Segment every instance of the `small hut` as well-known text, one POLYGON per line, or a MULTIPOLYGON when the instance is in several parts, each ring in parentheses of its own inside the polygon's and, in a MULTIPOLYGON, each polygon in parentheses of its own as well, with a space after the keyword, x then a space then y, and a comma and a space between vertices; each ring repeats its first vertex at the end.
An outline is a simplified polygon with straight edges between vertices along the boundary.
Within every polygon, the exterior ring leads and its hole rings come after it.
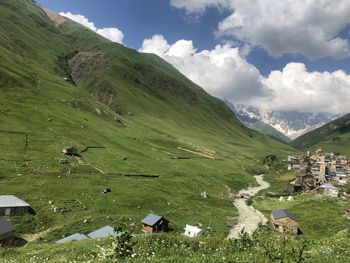
POLYGON ((295 216, 287 211, 283 209, 278 209, 280 210, 274 210, 271 215, 272 223, 274 227, 277 231, 281 233, 288 232, 296 234, 300 234, 301 232, 299 228, 299 224, 295 216))
POLYGON ((186 227, 184 229, 184 235, 190 237, 196 237, 201 236, 205 233, 204 232, 201 228, 195 226, 189 225, 186 224, 186 227))
POLYGON ((320 194, 334 197, 338 197, 339 193, 339 192, 338 188, 337 188, 331 184, 325 184, 321 185, 318 189, 318 193, 320 193, 320 194))
POLYGON ((20 216, 29 213, 33 212, 30 205, 26 202, 13 195, 1 195, 0 198, 0 216, 20 216))
POLYGON ((76 148, 72 146, 67 146, 63 148, 62 152, 67 155, 76 155, 78 152, 77 148, 76 148))
POLYGON ((167 231, 168 229, 169 221, 162 217, 158 215, 151 213, 149 215, 142 220, 142 231, 146 233, 152 233, 156 232, 167 231))

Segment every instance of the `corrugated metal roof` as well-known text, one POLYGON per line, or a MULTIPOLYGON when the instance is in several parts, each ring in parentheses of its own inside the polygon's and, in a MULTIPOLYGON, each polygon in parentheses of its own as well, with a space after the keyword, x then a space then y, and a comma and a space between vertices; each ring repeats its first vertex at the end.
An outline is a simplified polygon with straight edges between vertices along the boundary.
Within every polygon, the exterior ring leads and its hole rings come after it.
POLYGON ((162 217, 158 215, 152 213, 150 214, 142 220, 142 223, 147 225, 152 226, 159 221, 162 217))
POLYGON ((29 204, 23 200, 13 195, 0 195, 0 207, 4 208, 5 207, 27 207, 31 205, 29 204))
POLYGON ((5 234, 11 232, 15 230, 15 226, 14 226, 10 223, 5 220, 1 219, 0 220, 0 235, 5 234))
POLYGON ((295 216, 289 212, 283 209, 278 209, 280 210, 276 210, 272 211, 272 215, 274 219, 277 219, 287 217, 295 221, 297 221, 297 220, 296 216, 295 216))
POLYGON ((320 186, 320 188, 327 189, 337 190, 339 189, 334 186, 330 184, 324 184, 320 186))
POLYGON ((79 241, 84 240, 89 238, 85 235, 78 233, 74 233, 76 234, 73 234, 69 236, 64 238, 57 241, 56 242, 56 243, 61 244, 73 241, 79 241))
POLYGON ((89 237, 95 239, 101 238, 105 238, 111 236, 117 237, 120 233, 114 230, 114 228, 110 226, 106 226, 92 232, 88 234, 89 237))

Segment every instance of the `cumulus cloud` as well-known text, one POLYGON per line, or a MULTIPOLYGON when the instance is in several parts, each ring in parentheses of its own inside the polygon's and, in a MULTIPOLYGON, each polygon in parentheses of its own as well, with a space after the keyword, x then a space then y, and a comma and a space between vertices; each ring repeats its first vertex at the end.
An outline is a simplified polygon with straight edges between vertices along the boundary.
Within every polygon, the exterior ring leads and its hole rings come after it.
POLYGON ((85 16, 77 14, 73 14, 70 12, 60 12, 59 14, 72 20, 88 28, 113 42, 116 42, 122 44, 122 43, 124 36, 123 32, 121 31, 117 28, 104 28, 98 29, 93 22, 89 21, 85 16))
POLYGON ((100 35, 112 41, 113 42, 122 43, 124 36, 123 32, 121 31, 117 28, 104 28, 100 29, 96 29, 98 30, 96 32, 100 35))
POLYGON ((280 71, 272 71, 267 78, 263 78, 263 82, 272 92, 270 98, 260 98, 255 101, 256 106, 270 110, 280 110, 284 111, 289 110, 305 112, 319 112, 342 113, 350 112, 350 105, 348 101, 350 97, 350 75, 347 75, 344 71, 340 70, 332 72, 308 72, 305 65, 301 63, 289 63, 280 71))
POLYGON ((239 49, 226 45, 217 45, 213 50, 206 50, 199 52, 194 47, 192 41, 188 40, 180 40, 170 45, 161 35, 156 35, 149 39, 144 40, 140 52, 155 53, 173 65, 191 80, 205 89, 209 93, 214 96, 224 99, 228 99, 237 102, 261 96, 266 96, 269 92, 263 84, 261 75, 257 69, 246 61, 240 56, 239 49))
POLYGON ((170 45, 162 35, 156 35, 144 41, 140 52, 155 53, 173 65, 191 80, 202 87, 211 95, 228 100, 235 104, 240 103, 251 105, 263 110, 272 110, 310 112, 350 113, 350 105, 347 100, 350 96, 350 76, 341 70, 330 72, 309 72, 303 63, 289 63, 281 70, 272 71, 267 77, 263 77, 258 70, 241 56, 239 48, 228 45, 217 45, 214 49, 198 52, 191 40, 180 40, 170 45))
POLYGON ((212 6, 223 7, 232 11, 232 14, 219 23, 217 32, 218 36, 222 36, 231 37, 254 47, 258 46, 264 48, 271 56, 278 57, 286 53, 293 54, 301 54, 309 58, 318 58, 327 56, 338 59, 345 58, 350 56, 350 48, 349 39, 339 37, 340 32, 350 24, 350 1, 346 0, 310 0, 306 1, 302 0, 285 0, 281 1, 269 0, 250 1, 244 0, 170 0, 171 4, 175 7, 180 8, 184 8, 189 12, 195 13, 202 12, 208 7, 212 6))

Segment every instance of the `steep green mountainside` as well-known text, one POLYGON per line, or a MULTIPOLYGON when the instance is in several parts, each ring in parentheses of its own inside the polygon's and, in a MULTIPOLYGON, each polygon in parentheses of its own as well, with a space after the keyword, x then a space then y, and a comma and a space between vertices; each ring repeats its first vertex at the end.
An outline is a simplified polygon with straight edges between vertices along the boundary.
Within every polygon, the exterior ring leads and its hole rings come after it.
POLYGON ((293 149, 248 129, 239 122, 224 103, 210 95, 182 75, 173 67, 155 55, 143 54, 107 40, 78 24, 67 19, 61 23, 54 23, 40 7, 30 0, 1 0, 0 5, 0 172, 0 194, 15 194, 29 202, 36 211, 35 215, 8 218, 17 225, 17 233, 31 240, 54 240, 75 232, 86 233, 106 224, 114 225, 125 220, 132 230, 140 232, 139 221, 150 211, 166 216, 175 231, 181 231, 185 223, 201 223, 212 228, 215 235, 224 236, 233 222, 232 217, 235 213, 228 196, 228 188, 236 191, 254 182, 251 174, 263 171, 260 166, 262 158, 269 154, 287 154, 293 149), (78 148, 81 156, 67 157, 62 154, 62 148, 70 144, 78 148), (206 190, 211 198, 203 199, 199 194, 206 190), (106 195, 101 193, 106 186, 113 191, 106 195), (53 213, 55 207, 66 212, 53 213), (36 235, 44 229, 48 232, 36 235), (59 164, 67 160, 69 164, 59 164))
POLYGON ((327 151, 338 152, 345 154, 350 154, 350 113, 343 116, 321 127, 303 135, 299 137, 292 141, 290 145, 298 149, 312 149, 321 148, 327 151))

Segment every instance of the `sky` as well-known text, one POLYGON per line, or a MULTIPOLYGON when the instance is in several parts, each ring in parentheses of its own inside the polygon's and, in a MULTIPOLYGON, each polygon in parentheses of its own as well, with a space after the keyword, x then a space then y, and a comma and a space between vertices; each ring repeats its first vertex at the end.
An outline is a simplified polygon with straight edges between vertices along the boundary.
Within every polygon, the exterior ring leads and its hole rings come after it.
POLYGON ((154 53, 172 64, 190 79, 202 87, 213 96, 228 100, 235 104, 248 104, 263 110, 344 113, 350 112, 350 39, 350 0, 286 0, 282 1, 268 0, 162 0, 106 0, 102 1, 92 0, 88 1, 80 0, 36 0, 42 5, 84 25, 112 41, 143 52, 154 53))

